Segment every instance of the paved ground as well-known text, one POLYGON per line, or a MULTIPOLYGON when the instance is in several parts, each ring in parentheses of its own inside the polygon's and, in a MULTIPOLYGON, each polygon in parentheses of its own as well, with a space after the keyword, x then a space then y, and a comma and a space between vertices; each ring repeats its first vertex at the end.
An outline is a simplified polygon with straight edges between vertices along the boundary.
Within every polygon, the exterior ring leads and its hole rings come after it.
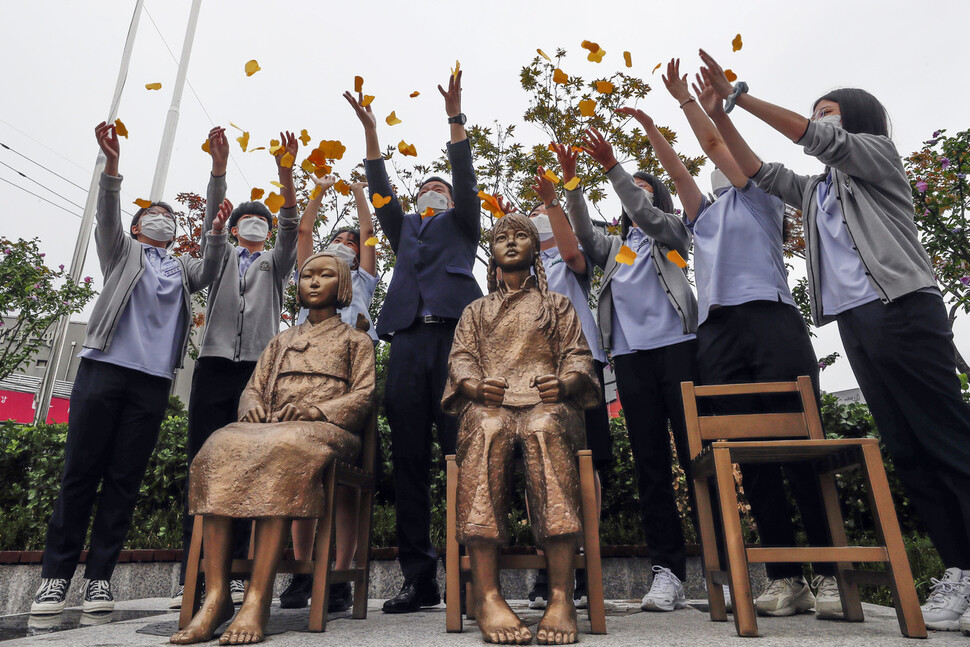
MULTIPOLYGON (((713 623, 699 608, 702 603, 682 611, 664 614, 640 612, 638 604, 628 601, 609 602, 607 625, 610 634, 597 636, 582 633, 580 644, 618 646, 629 645, 700 646, 755 645, 759 647, 836 646, 885 646, 918 644, 901 637, 892 609, 865 604, 867 620, 864 624, 816 620, 811 614, 785 618, 759 618, 762 638, 755 640, 737 638, 732 623, 713 623)), ((307 630, 308 611, 274 610, 267 644, 276 647, 293 647, 327 645, 382 646, 470 646, 483 644, 475 626, 466 622, 466 632, 459 634, 447 634, 444 628, 444 605, 418 614, 391 617, 380 612, 380 601, 373 600, 367 620, 353 620, 343 614, 332 617, 325 634, 311 634, 307 630)), ((101 625, 34 635, 2 642, 4 647, 31 646, 71 647, 92 645, 105 646, 161 646, 175 629, 176 614, 166 613, 101 625)), ((163 610, 167 600, 159 598, 119 603, 118 610, 130 614, 163 610)), ((970 645, 970 639, 957 632, 931 632, 927 645, 970 645)), ((524 602, 514 605, 527 622, 537 622, 540 612, 529 612, 524 602)), ((26 623, 26 616, 0 617, 9 626, 26 623)), ((78 622, 79 612, 64 615, 64 621, 78 622)))

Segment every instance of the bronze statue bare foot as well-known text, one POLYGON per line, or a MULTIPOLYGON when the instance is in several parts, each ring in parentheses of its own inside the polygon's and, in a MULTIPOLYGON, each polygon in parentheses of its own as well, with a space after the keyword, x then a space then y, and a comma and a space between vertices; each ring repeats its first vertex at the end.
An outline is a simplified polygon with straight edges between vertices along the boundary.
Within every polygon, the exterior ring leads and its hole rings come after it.
POLYGON ((218 627, 233 616, 234 607, 227 590, 224 595, 217 596, 211 592, 207 596, 202 606, 185 629, 179 631, 170 638, 170 642, 174 644, 190 644, 209 641, 218 627))
POLYGON ((220 645, 231 645, 250 644, 262 642, 265 637, 265 627, 268 620, 268 607, 265 613, 261 610, 262 605, 256 601, 246 604, 251 601, 247 599, 230 625, 219 641, 220 645))
POLYGON ((529 644, 533 638, 530 631, 512 610, 497 591, 486 595, 477 605, 476 619, 484 640, 488 642, 500 644, 529 644))
POLYGON ((563 592, 553 590, 545 613, 539 623, 539 627, 536 634, 538 644, 570 644, 576 642, 577 626, 577 614, 571 596, 566 596, 563 592))

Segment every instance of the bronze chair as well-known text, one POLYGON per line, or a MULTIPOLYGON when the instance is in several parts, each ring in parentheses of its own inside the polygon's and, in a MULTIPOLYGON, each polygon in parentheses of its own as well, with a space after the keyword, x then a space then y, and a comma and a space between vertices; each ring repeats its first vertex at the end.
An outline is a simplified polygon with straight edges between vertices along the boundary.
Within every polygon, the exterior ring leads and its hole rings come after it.
MULTIPOLYGON (((574 568, 586 568, 588 605, 587 610, 593 634, 606 634, 605 610, 599 537, 599 522, 596 503, 592 454, 591 450, 579 450, 577 454, 579 467, 584 535, 584 553, 575 555, 574 568)), ((474 599, 470 581, 470 557, 460 555, 460 546, 457 539, 457 490, 459 470, 455 455, 447 455, 446 522, 446 627, 448 632, 462 632, 463 624, 460 597, 460 588, 463 582, 466 587, 466 617, 474 619, 474 599)), ((545 569, 545 558, 541 555, 512 555, 504 554, 499 557, 499 569, 545 569)))
MULTIPOLYGON (((323 474, 327 500, 326 508, 317 524, 313 560, 280 559, 278 573, 313 574, 309 627, 310 631, 321 632, 326 630, 330 583, 354 582, 352 617, 356 619, 366 619, 369 581, 370 540, 375 482, 374 472, 377 437, 377 420, 375 411, 364 429, 359 467, 334 460, 323 474), (354 567, 340 570, 334 568, 335 494, 338 484, 357 489, 360 495, 357 547, 354 567)), ((204 564, 201 558, 203 516, 195 516, 179 622, 179 629, 186 627, 201 605, 201 587, 204 564)), ((249 560, 233 560, 231 570, 232 578, 246 578, 252 570, 252 541, 249 560)))
POLYGON ((924 639, 927 635, 877 439, 824 439, 811 379, 804 375, 794 382, 696 386, 691 382, 681 383, 697 503, 697 511, 712 621, 727 621, 722 585, 729 586, 733 604, 735 625, 739 636, 758 636, 758 628, 750 586, 748 563, 801 562, 835 562, 844 620, 864 621, 858 584, 890 585, 901 633, 907 637, 924 639), (746 547, 742 534, 732 464, 783 462, 806 461, 812 464, 819 480, 833 547, 746 547), (848 546, 834 475, 855 467, 861 468, 881 546, 848 546), (697 397, 775 394, 798 393, 802 406, 801 412, 698 416, 697 397), (716 481, 728 567, 727 571, 720 568, 713 519, 711 477, 716 481), (886 562, 887 571, 858 570, 852 562, 886 562))

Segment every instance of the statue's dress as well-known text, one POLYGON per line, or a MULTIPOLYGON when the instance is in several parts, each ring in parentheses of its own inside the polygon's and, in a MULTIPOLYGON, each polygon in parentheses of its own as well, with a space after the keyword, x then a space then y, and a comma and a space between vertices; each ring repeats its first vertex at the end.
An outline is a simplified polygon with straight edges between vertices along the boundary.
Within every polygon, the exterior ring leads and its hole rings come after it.
POLYGON ((283 517, 306 518, 320 516, 324 505, 322 473, 335 457, 351 462, 360 450, 359 434, 372 413, 375 382, 375 360, 373 343, 368 335, 348 325, 335 316, 314 325, 308 321, 274 336, 260 357, 256 368, 240 399, 239 416, 260 405, 267 412, 269 423, 236 422, 218 430, 208 439, 190 467, 190 514, 238 517, 283 517), (325 418, 319 421, 271 422, 287 403, 319 409, 325 418))

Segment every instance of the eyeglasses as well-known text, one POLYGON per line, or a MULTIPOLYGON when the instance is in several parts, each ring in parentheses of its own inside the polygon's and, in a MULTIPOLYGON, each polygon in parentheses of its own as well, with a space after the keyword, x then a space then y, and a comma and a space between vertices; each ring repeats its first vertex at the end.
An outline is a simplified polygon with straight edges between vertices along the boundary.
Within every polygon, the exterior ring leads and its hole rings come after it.
POLYGON ((826 106, 817 110, 812 116, 811 119, 813 121, 817 121, 822 118, 830 114, 834 114, 836 109, 836 108, 830 106, 826 106))
POLYGON ((175 220, 174 214, 168 211, 164 210, 153 210, 149 209, 151 210, 146 211, 144 215, 162 215, 167 217, 173 220, 175 220))

